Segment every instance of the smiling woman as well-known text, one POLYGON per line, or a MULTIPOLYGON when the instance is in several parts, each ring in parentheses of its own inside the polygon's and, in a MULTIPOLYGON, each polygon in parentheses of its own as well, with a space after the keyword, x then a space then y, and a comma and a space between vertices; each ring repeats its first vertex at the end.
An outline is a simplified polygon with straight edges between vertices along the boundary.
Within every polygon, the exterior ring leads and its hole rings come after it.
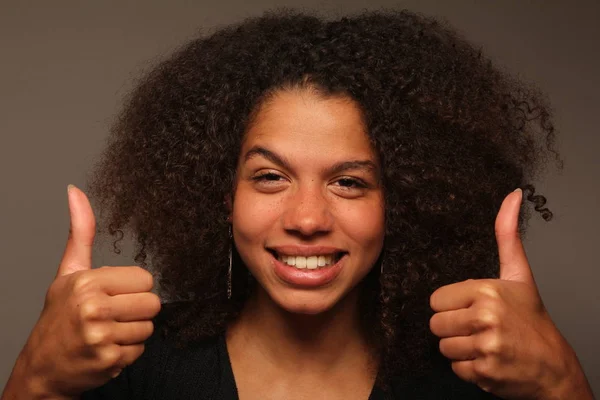
POLYGON ((299 88, 277 93, 259 113, 243 141, 238 168, 232 218, 233 234, 238 252, 244 264, 259 283, 257 290, 266 292, 265 299, 271 299, 290 312, 316 314, 325 312, 341 301, 356 301, 356 295, 347 296, 364 277, 376 262, 383 244, 384 228, 383 192, 379 179, 377 157, 365 132, 360 108, 348 98, 323 99, 304 89, 299 88), (333 264, 317 268, 319 256, 333 264), (291 257, 294 261, 284 263, 278 259, 291 257))
MULTIPOLYGON (((377 261, 383 244, 384 232, 384 208, 377 156, 366 132, 360 107, 351 98, 338 96, 325 98, 314 93, 315 88, 306 83, 273 93, 258 112, 243 140, 237 169, 232 211, 233 238, 242 262, 258 283, 241 316, 227 330, 229 354, 240 398, 250 398, 259 391, 254 382, 257 376, 279 376, 286 386, 290 377, 301 377, 315 389, 304 391, 316 395, 328 393, 368 399, 376 377, 375 360, 363 357, 371 352, 361 333, 358 312, 359 284, 377 261), (323 390, 334 376, 352 376, 353 384, 323 390), (328 366, 312 361, 325 352, 337 363, 328 366), (299 352, 298 340, 311 345, 299 352), (262 314, 258 324, 255 314, 262 314), (276 364, 279 371, 269 371, 276 364), (248 344, 248 336, 256 338, 248 344)), ((298 383, 288 388, 291 393, 301 393, 298 383)))
POLYGON ((536 288, 520 239, 529 213, 520 213, 523 194, 548 221, 552 215, 530 183, 544 168, 555 136, 547 107, 535 91, 501 72, 452 30, 432 19, 408 12, 363 13, 333 21, 291 12, 268 13, 193 41, 158 66, 134 90, 113 129, 111 139, 91 179, 91 194, 107 216, 102 222, 114 236, 130 228, 138 242, 136 261, 153 272, 160 286, 162 311, 146 270, 129 267, 90 269, 95 220, 87 197, 75 187, 69 190, 72 231, 57 277, 48 292, 45 308, 15 367, 4 395, 94 399, 392 399, 593 398, 575 353, 551 321, 536 288))

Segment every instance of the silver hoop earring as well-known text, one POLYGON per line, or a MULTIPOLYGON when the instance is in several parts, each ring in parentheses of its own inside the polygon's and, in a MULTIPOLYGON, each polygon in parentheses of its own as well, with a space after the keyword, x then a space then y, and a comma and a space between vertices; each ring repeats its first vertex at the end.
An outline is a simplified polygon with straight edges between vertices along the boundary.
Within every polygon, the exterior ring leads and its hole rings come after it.
POLYGON ((233 242, 232 229, 230 224, 229 226, 229 265, 227 279, 227 298, 231 300, 232 292, 232 250, 233 242))

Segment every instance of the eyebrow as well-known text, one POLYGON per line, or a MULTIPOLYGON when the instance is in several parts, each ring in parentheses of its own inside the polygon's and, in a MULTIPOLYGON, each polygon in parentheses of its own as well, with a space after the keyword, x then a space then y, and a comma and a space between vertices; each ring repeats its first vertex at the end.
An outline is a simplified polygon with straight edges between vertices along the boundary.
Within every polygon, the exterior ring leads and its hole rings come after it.
MULTIPOLYGON (((374 172, 378 176, 378 169, 376 164, 371 160, 349 160, 345 161, 339 162, 326 169, 327 174, 335 174, 350 170, 362 170, 370 173, 374 172)), ((291 164, 288 159, 264 147, 258 146, 254 146, 245 153, 244 158, 244 163, 256 156, 261 156, 264 158, 285 169, 292 170, 291 164)))

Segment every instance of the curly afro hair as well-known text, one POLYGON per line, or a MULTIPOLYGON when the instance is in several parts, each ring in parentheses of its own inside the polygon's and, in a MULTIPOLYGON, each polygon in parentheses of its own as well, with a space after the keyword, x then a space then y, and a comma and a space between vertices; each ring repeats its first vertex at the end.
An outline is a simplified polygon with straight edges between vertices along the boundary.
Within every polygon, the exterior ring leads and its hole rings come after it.
MULTIPOLYGON (((383 388, 396 377, 424 374, 439 357, 436 341, 428 327, 430 294, 440 286, 472 278, 496 277, 500 268, 493 223, 504 197, 519 186, 545 220, 552 218, 544 197, 536 194, 530 182, 544 170, 551 154, 560 165, 560 157, 553 148, 555 134, 546 100, 533 88, 502 71, 443 22, 407 11, 367 12, 334 20, 284 9, 252 18, 191 41, 147 74, 128 97, 125 106, 113 127, 105 150, 90 177, 90 196, 100 207, 103 224, 118 242, 127 228, 136 238, 136 261, 156 274, 164 300, 178 302, 164 330, 180 345, 220 334, 239 313, 255 282, 233 248, 233 297, 227 298, 227 278, 229 247, 227 196, 232 196, 241 141, 258 108, 277 91, 307 87, 325 96, 346 96, 361 106, 369 136, 380 158, 386 206, 385 246, 377 264, 365 278, 360 303, 365 333, 380 360, 378 383, 383 388)), ((530 214, 524 208, 519 225, 522 235, 530 214)))

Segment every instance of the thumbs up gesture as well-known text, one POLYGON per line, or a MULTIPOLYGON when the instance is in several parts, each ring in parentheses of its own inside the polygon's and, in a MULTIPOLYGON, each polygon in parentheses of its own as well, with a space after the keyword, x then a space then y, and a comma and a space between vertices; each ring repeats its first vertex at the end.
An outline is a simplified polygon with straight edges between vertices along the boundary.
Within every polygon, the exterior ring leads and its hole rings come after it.
POLYGON ((7 398, 17 393, 27 398, 41 396, 45 398, 71 398, 89 389, 102 385, 139 357, 144 351, 144 341, 153 333, 153 324, 151 320, 160 310, 159 297, 150 292, 153 285, 152 274, 138 267, 104 267, 96 269, 91 269, 92 249, 95 232, 95 218, 86 194, 71 185, 68 193, 71 222, 70 232, 65 251, 55 278, 47 292, 44 308, 19 357, 5 391, 7 398))
POLYGON ((518 234, 518 218, 522 196, 522 191, 518 189, 506 197, 496 218, 495 228, 500 262, 500 279, 469 280, 441 287, 430 296, 430 304, 435 313, 430 321, 430 330, 441 339, 439 345, 441 353, 452 361, 452 369, 460 378, 474 383, 484 390, 506 399, 594 399, 575 353, 553 323, 541 300, 521 241, 518 234))

